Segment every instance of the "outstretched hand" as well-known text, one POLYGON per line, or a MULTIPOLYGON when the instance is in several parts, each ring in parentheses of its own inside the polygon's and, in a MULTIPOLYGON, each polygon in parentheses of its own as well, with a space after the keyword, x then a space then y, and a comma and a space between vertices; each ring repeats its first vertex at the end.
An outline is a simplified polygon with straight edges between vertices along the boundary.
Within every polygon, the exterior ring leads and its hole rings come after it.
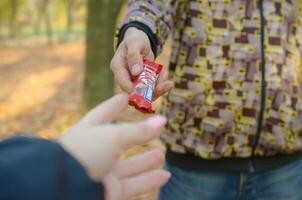
POLYGON ((106 200, 120 200, 129 198, 158 188, 167 182, 170 177, 169 173, 161 169, 157 169, 162 163, 164 159, 163 153, 159 150, 154 150, 123 160, 119 160, 120 153, 124 150, 134 145, 139 145, 147 143, 158 136, 166 123, 166 119, 160 115, 141 122, 133 123, 128 123, 110 124, 124 109, 127 105, 127 95, 121 94, 113 97, 89 112, 82 120, 69 130, 59 141, 65 149, 79 161, 87 171, 90 177, 96 181, 101 181, 105 184, 106 190, 106 200))

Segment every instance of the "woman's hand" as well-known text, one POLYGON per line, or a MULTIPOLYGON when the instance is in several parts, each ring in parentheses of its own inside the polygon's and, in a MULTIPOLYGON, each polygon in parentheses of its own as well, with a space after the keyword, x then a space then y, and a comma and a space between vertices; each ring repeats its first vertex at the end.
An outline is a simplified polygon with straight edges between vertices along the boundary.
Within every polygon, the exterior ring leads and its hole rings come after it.
POLYGON ((167 182, 170 177, 169 173, 160 169, 154 169, 161 165, 164 159, 163 153, 159 150, 155 150, 126 159, 118 161, 121 152, 126 149, 134 145, 139 145, 144 144, 157 137, 160 133, 166 123, 166 119, 160 115, 141 122, 135 123, 127 123, 111 124, 117 115, 122 112, 127 105, 127 95, 120 94, 108 100, 91 111, 77 124, 66 133, 59 141, 65 149, 79 161, 86 169, 90 177, 95 181, 104 182, 106 189, 106 199, 111 200, 119 200, 124 199, 156 189, 160 187, 167 182))

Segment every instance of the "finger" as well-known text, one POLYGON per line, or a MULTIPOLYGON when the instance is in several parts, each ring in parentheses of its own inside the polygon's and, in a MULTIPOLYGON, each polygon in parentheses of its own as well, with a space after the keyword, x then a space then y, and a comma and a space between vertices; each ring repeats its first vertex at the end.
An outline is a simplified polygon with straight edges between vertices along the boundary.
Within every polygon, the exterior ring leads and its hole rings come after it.
POLYGON ((145 58, 149 60, 154 61, 155 56, 154 55, 151 49, 150 49, 148 53, 144 58, 145 58))
POLYGON ((143 70, 143 55, 141 54, 142 50, 143 47, 139 44, 135 43, 131 44, 132 45, 128 44, 127 47, 127 62, 132 76, 138 76, 143 70))
POLYGON ((157 99, 159 97, 163 95, 173 88, 174 86, 174 82, 169 80, 168 79, 168 72, 164 70, 164 72, 163 70, 158 78, 155 90, 153 96, 153 101, 157 99))
POLYGON ((119 133, 121 145, 125 148, 135 145, 142 145, 147 143, 159 136, 165 125, 167 121, 166 117, 160 116, 157 116, 153 117, 148 119, 148 120, 134 124, 121 124, 119 128, 121 131, 119 133))
POLYGON ((168 172, 163 170, 155 170, 150 172, 142 174, 142 175, 130 178, 125 179, 122 183, 122 187, 124 188, 124 192, 123 197, 124 195, 125 199, 146 193, 157 189, 164 185, 166 183, 167 183, 171 176, 172 175, 168 172))
POLYGON ((102 103, 88 113, 84 118, 85 121, 91 124, 95 125, 99 124, 112 122, 127 106, 128 104, 128 95, 124 94, 118 94, 102 103))
POLYGON ((174 82, 169 80, 166 81, 156 86, 156 88, 154 92, 154 94, 153 101, 160 97, 161 96, 162 96, 171 90, 174 86, 174 82))
POLYGON ((122 90, 130 94, 131 93, 133 88, 133 84, 131 79, 131 75, 128 69, 128 65, 126 61, 126 48, 124 44, 121 44, 118 49, 111 62, 110 67, 115 76, 116 83, 117 83, 122 90))
POLYGON ((149 171, 158 167, 163 163, 164 159, 164 155, 162 151, 158 149, 155 149, 150 151, 128 158, 124 160, 120 160, 116 166, 114 170, 115 173, 118 177, 123 178, 133 176, 149 171))
MULTIPOLYGON (((113 124, 102 125, 98 127, 95 127, 97 132, 106 133, 107 141, 108 144, 115 144, 114 147, 117 152, 124 150, 134 145, 142 145, 147 143, 159 136, 165 125, 167 121, 165 117, 161 116, 156 116, 142 122, 134 123, 123 123, 117 124, 111 125, 113 124)), ((102 135, 104 134, 99 134, 102 135)))

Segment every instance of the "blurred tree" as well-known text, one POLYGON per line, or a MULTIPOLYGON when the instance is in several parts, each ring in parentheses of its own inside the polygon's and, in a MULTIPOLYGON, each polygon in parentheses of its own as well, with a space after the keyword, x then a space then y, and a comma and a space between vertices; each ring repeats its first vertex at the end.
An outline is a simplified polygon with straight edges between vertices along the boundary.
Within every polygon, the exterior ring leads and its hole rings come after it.
POLYGON ((75 0, 66 0, 66 9, 67 7, 66 11, 67 19, 66 28, 67 26, 66 30, 68 36, 71 32, 72 32, 74 19, 74 6, 76 2, 75 0))
POLYGON ((46 28, 47 32, 48 39, 48 43, 51 44, 53 43, 53 33, 52 29, 51 16, 51 12, 48 10, 50 9, 49 6, 51 0, 44 0, 44 5, 43 3, 44 7, 43 8, 45 15, 46 28))
POLYGON ((43 16, 45 20, 46 29, 48 38, 48 43, 51 44, 53 43, 53 40, 52 35, 53 35, 51 19, 50 6, 51 0, 42 0, 41 9, 43 16))
POLYGON ((11 22, 12 4, 11 0, 0 0, 0 35, 1 39, 5 39, 8 36, 10 36, 10 23, 8 22, 11 22), (8 33, 7 35, 7 31, 8 29, 8 33))
POLYGON ((13 39, 16 37, 17 29, 16 31, 17 27, 17 19, 18 11, 19 1, 17 0, 10 0, 11 8, 10 25, 10 38, 13 39))
POLYGON ((110 61, 113 55, 113 40, 116 24, 116 19, 119 13, 123 0, 88 0, 87 36, 86 43, 87 44, 86 51, 85 69, 84 90, 84 109, 90 109, 101 101, 102 101, 113 95, 114 87, 114 78, 109 68, 110 61))
POLYGON ((41 20, 43 19, 41 19, 43 12, 42 14, 41 7, 41 0, 37 0, 35 3, 35 8, 37 11, 35 14, 35 16, 34 29, 33 29, 35 34, 40 34, 41 32, 41 20))
POLYGON ((42 20, 44 20, 48 39, 48 43, 51 44, 53 43, 53 34, 51 18, 51 13, 50 8, 51 0, 38 0, 37 3, 37 16, 34 30, 36 34, 40 34, 40 29, 42 20))
POLYGON ((87 0, 0 0, 0 38, 4 43, 6 39, 18 37, 18 41, 37 35, 47 37, 49 43, 52 43, 54 38, 59 39, 56 41, 61 41, 60 39, 66 37, 70 41, 79 37, 84 33, 84 26, 86 19, 87 0), (72 37, 67 36, 72 32, 77 34, 71 34, 72 37))

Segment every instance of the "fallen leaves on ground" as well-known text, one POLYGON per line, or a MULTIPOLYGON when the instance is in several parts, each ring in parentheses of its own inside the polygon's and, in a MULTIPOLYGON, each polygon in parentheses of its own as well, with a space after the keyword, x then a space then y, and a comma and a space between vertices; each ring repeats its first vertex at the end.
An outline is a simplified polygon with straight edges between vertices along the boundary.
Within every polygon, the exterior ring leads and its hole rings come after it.
POLYGON ((60 44, 52 46, 32 46, 20 48, 13 47, 0 49, 0 54, 4 56, 0 62, 0 124, 0 136, 4 137, 19 133, 36 134, 45 138, 55 139, 80 117, 81 94, 82 82, 82 67, 84 46, 82 42, 78 42, 73 44, 60 44))

